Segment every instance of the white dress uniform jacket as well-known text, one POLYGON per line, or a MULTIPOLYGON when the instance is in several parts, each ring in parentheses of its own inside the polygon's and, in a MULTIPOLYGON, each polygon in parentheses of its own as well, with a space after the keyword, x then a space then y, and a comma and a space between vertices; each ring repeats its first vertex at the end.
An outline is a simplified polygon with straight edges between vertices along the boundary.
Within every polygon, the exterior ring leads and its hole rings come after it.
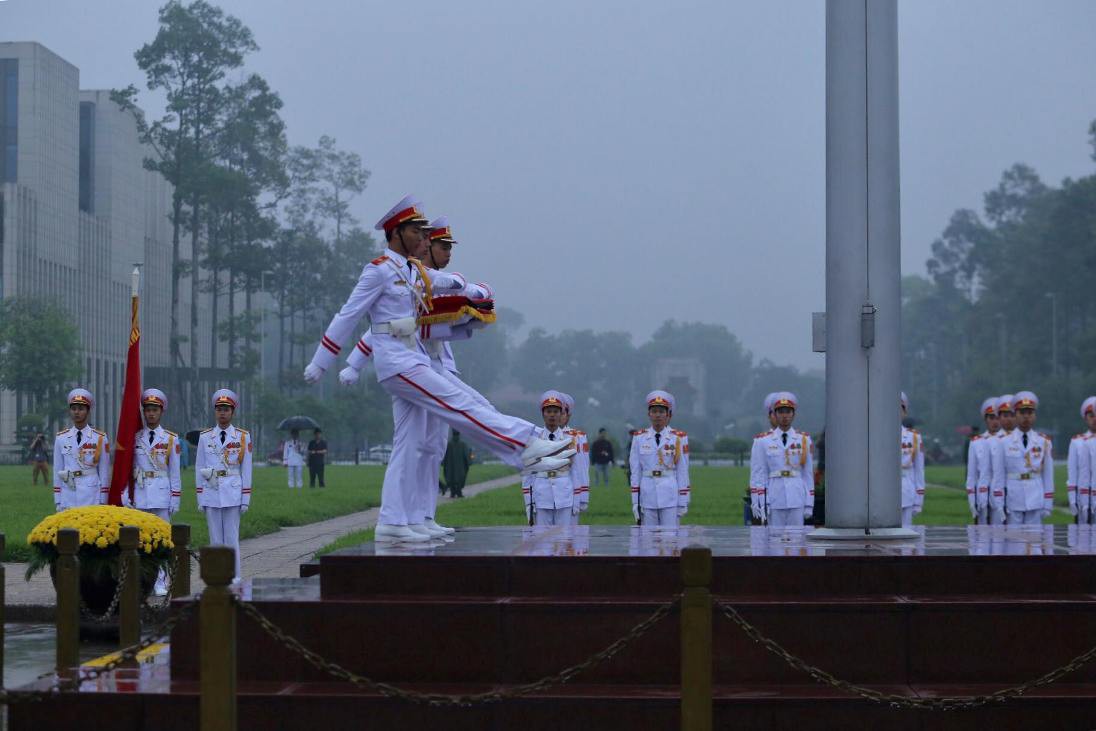
MULTIPOLYGON (((522 477, 522 481, 524 501, 527 509, 531 505, 537 509, 557 510, 567 508, 576 513, 579 506, 581 485, 575 466, 576 453, 571 459, 571 467, 561 470, 530 472, 522 477)), ((573 441, 573 437, 562 427, 550 433, 545 427, 539 427, 535 435, 546 440, 554 436, 556 441, 567 442, 573 441)))
MULTIPOLYGON (((312 364, 326 370, 334 363, 339 353, 362 317, 368 314, 373 332, 372 356, 378 381, 382 381, 419 365, 430 366, 429 358, 419 338, 419 332, 414 320, 418 311, 418 297, 424 296, 424 285, 418 269, 403 256, 389 249, 385 253, 365 266, 348 300, 331 321, 312 360, 312 364), (392 332, 394 321, 403 321, 413 318, 400 332, 392 332)), ((434 292, 457 292, 467 284, 463 278, 437 272, 431 281, 434 292)))
POLYGON ((920 434, 915 430, 903 426, 901 430, 901 464, 902 498, 901 507, 919 509, 923 507, 925 489, 924 450, 920 434))
POLYGON ((58 433, 54 446, 54 460, 53 487, 55 508, 59 511, 74 507, 81 507, 106 503, 111 479, 110 442, 108 435, 89 426, 79 430, 73 426, 58 433), (68 472, 68 481, 61 480, 61 474, 64 470, 68 472))
POLYGON ((195 465, 196 471, 196 488, 199 507, 212 507, 219 508, 249 505, 252 491, 252 439, 248 432, 230 424, 225 431, 226 435, 223 443, 221 439, 222 430, 217 426, 201 433, 196 451, 195 465), (215 471, 208 480, 201 475, 202 468, 211 468, 215 471))
POLYGON ((1085 515, 1089 509, 1091 492, 1091 457, 1089 443, 1094 436, 1094 432, 1089 431, 1082 434, 1075 435, 1071 440, 1068 451, 1067 464, 1067 488, 1069 504, 1074 514, 1085 515))
POLYGON ((571 437, 575 445, 576 453, 572 459, 572 470, 575 474, 576 481, 579 485, 580 511, 584 511, 588 508, 589 500, 589 477, 590 467, 588 438, 586 432, 572 428, 565 431, 571 437))
POLYGON ((304 446, 300 440, 287 440, 283 446, 283 462, 286 466, 293 467, 301 467, 305 465, 304 454, 304 446))
POLYGON ((690 490, 688 437, 685 432, 667 427, 660 432, 658 441, 653 426, 634 433, 629 459, 631 480, 632 505, 651 510, 676 507, 679 511, 687 510, 690 500, 690 490))
POLYGON ((1054 485, 1052 447, 1051 440, 1045 435, 1032 430, 1027 432, 1028 442, 1026 448, 1023 443, 1024 432, 1017 428, 1001 439, 999 447, 995 454, 993 490, 1003 489, 1006 493, 1006 506, 1008 510, 1024 512, 1039 510, 1050 511, 1053 505, 1054 485))
POLYGON ((814 503, 812 445, 810 436, 792 428, 785 432, 777 428, 756 439, 751 461, 751 495, 756 489, 761 504, 773 509, 805 508, 808 515, 812 512, 814 503))
POLYGON ((179 437, 161 426, 153 430, 142 428, 135 437, 133 502, 135 508, 143 510, 166 509, 173 513, 178 511, 181 498, 180 460, 181 448, 179 437), (153 438, 150 443, 149 436, 151 432, 153 438))
POLYGON ((991 457, 989 451, 990 440, 994 438, 993 434, 976 435, 971 439, 968 451, 966 488, 969 507, 973 514, 986 509, 988 502, 991 468, 991 457))

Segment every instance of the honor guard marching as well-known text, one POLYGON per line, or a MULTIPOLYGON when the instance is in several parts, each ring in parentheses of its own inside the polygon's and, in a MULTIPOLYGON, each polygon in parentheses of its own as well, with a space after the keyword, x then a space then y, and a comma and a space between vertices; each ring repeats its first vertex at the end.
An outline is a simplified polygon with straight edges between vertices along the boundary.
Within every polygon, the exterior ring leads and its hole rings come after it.
POLYGON ((985 434, 972 436, 968 449, 967 460, 967 474, 966 487, 969 507, 976 524, 988 524, 988 508, 991 467, 991 457, 989 451, 990 440, 995 438, 1000 428, 1000 423, 997 413, 997 398, 991 397, 983 401, 981 408, 982 416, 986 426, 985 434))
POLYGON ((199 509, 206 516, 210 544, 228 546, 235 552, 235 582, 239 582, 241 575, 241 559, 239 553, 239 534, 240 516, 248 510, 252 491, 252 458, 253 442, 250 434, 232 423, 239 401, 237 395, 229 389, 220 389, 213 394, 212 401, 217 425, 200 433, 195 460, 197 497, 199 509))
POLYGON ((379 383, 393 398, 394 429, 392 454, 385 473, 376 541, 421 542, 431 537, 408 527, 420 465, 420 450, 425 449, 426 416, 431 413, 515 468, 559 469, 570 464, 566 446, 534 437, 535 425, 487 407, 446 377, 434 371, 421 339, 418 316, 429 311, 434 292, 458 291, 468 284, 463 278, 439 273, 431 280, 419 258, 427 252, 429 223, 421 212, 419 201, 408 195, 380 219, 375 227, 385 233, 387 252, 365 266, 350 297, 330 323, 304 375, 306 382, 316 382, 332 365, 360 319, 368 314, 374 342, 371 354, 379 383))
MULTIPOLYGON (((572 525, 580 509, 581 484, 573 465, 579 454, 576 449, 569 464, 561 468, 528 471, 523 477, 522 489, 528 525, 547 526, 572 525)), ((540 437, 553 442, 560 442, 573 445, 573 437, 563 425, 565 403, 559 391, 550 390, 540 396, 540 407, 545 426, 537 432, 540 437)))
POLYGON ((1071 512, 1075 517, 1075 522, 1079 524, 1089 524, 1090 518, 1092 471, 1092 452, 1090 443, 1096 435, 1096 397, 1090 397, 1084 400, 1081 406, 1081 416, 1086 424, 1086 431, 1076 435, 1072 438, 1069 446, 1067 462, 1067 493, 1071 512))
MULTIPOLYGON (((902 424, 901 430, 901 491, 902 527, 912 527, 913 516, 922 512, 925 492, 924 447, 919 432, 902 424)), ((900 396, 901 413, 903 420, 908 415, 909 401, 904 391, 900 396)))
POLYGON ((994 476, 994 471, 998 462, 998 453, 1001 448, 1002 440, 1008 436, 1015 429, 1016 421, 1013 405, 1013 394, 1005 394, 997 398, 997 411, 1000 428, 992 439, 987 439, 987 451, 990 461, 988 472, 989 484, 989 497, 988 501, 990 525, 1001 525, 1006 523, 1007 517, 1005 508, 1007 491, 1007 481, 1003 479, 999 485, 994 476))
POLYGON ((666 391, 656 390, 649 393, 646 399, 651 426, 634 434, 629 455, 633 514, 638 525, 654 527, 676 527, 687 512, 690 500, 689 457, 688 438, 686 432, 669 428, 674 405, 674 397, 666 391))
POLYGON ((589 508, 589 475, 590 471, 589 444, 587 434, 582 430, 570 427, 570 421, 574 412, 575 404, 574 398, 566 393, 560 393, 561 397, 564 403, 564 410, 562 424, 574 441, 576 453, 572 460, 572 469, 580 486, 580 499, 579 514, 574 514, 574 523, 578 523, 580 514, 589 508))
POLYGON ((54 469, 53 489, 55 508, 59 512, 72 507, 81 507, 106 503, 111 477, 110 454, 110 441, 106 434, 89 426, 88 419, 95 400, 89 390, 77 387, 68 393, 68 402, 72 426, 58 433, 55 440, 53 465, 54 469))
MULTIPOLYGON (((138 431, 135 440, 132 497, 128 493, 123 496, 130 500, 134 508, 151 513, 170 523, 171 516, 179 510, 181 497, 180 461, 181 447, 178 435, 161 427, 161 420, 167 405, 167 396, 160 389, 148 388, 142 394, 141 400, 145 427, 138 431)), ((167 573, 161 569, 154 586, 154 594, 161 597, 167 593, 167 573)))
POLYGON ((751 509, 774 527, 803 526, 805 517, 813 515, 814 497, 812 447, 810 436, 794 429, 792 425, 796 414, 797 402, 795 395, 789 392, 778 392, 770 404, 777 426, 766 434, 755 439, 757 458, 750 461, 751 509))
POLYGON ((1009 524, 1041 524, 1043 518, 1050 515, 1053 503, 1054 487, 1052 444, 1050 438, 1034 430, 1038 397, 1029 390, 1015 393, 1011 404, 1016 414, 1017 428, 1002 438, 996 451, 993 469, 994 491, 1004 489, 1009 524))
MULTIPOLYGON (((751 446, 750 463, 751 469, 750 473, 752 478, 754 464, 760 464, 764 459, 762 440, 768 436, 776 426, 776 421, 772 405, 779 392, 773 392, 766 395, 763 405, 771 429, 759 433, 754 436, 751 446)), ((751 513, 754 524, 763 525, 767 521, 768 511, 761 492, 761 486, 756 484, 751 479, 747 487, 751 513)))

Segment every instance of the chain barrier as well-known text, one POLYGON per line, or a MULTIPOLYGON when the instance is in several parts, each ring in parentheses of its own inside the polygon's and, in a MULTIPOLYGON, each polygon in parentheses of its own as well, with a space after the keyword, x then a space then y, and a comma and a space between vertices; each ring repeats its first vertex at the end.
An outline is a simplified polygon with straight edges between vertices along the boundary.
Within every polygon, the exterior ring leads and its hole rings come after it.
POLYGON ((1051 684, 1068 674, 1081 669, 1096 657, 1096 645, 1067 663, 1032 680, 987 694, 971 696, 943 696, 935 698, 918 698, 886 693, 842 680, 794 655, 745 619, 734 607, 727 603, 716 601, 716 605, 724 616, 743 630, 748 637, 781 659, 790 666, 807 674, 818 683, 838 689, 875 703, 885 704, 897 709, 915 709, 937 711, 970 710, 992 704, 999 704, 1025 695, 1028 691, 1051 684))
POLYGON ((119 560, 120 567, 115 590, 113 597, 105 612, 100 615, 93 614, 82 598, 80 601, 80 613, 83 618, 88 619, 97 624, 107 624, 111 621, 118 607, 128 573, 128 561, 119 560))
POLYGON ((182 606, 163 623, 150 633, 141 642, 118 651, 113 659, 101 666, 76 669, 76 677, 72 678, 54 673, 39 677, 53 677, 51 687, 45 690, 24 691, 0 689, 0 707, 16 702, 41 702, 63 693, 76 693, 83 682, 95 681, 125 664, 133 662, 140 653, 170 635, 176 625, 188 618, 200 601, 200 596, 196 596, 182 606))
POLYGON ((467 707, 479 704, 484 705, 521 697, 556 686, 565 684, 581 673, 612 658, 641 637, 668 615, 680 603, 681 593, 660 606, 650 615, 617 640, 584 661, 532 682, 504 689, 472 694, 457 694, 423 693, 404 689, 357 674, 325 659, 282 630, 261 613, 256 606, 233 595, 235 602, 241 611, 258 623, 268 635, 318 669, 336 678, 376 692, 386 697, 434 707, 467 707))

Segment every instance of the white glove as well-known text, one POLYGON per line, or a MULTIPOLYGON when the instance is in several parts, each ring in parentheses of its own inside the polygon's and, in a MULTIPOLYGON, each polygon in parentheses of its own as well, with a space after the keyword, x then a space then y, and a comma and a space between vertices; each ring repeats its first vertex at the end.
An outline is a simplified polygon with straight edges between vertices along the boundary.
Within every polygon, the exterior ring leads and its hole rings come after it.
POLYGON ((245 513, 248 511, 249 505, 247 504, 243 504, 240 506, 240 510, 241 514, 245 513))
POLYGON ((1078 514, 1078 508, 1076 504, 1071 504, 1069 507, 1072 516, 1077 516, 1078 514))
POLYGON ((339 372, 338 377, 340 384, 347 386, 351 386, 356 384, 360 377, 360 371, 352 366, 348 366, 339 372))
POLYGON ((310 363, 306 368, 304 372, 304 379, 307 383, 312 384, 318 382, 326 370, 314 364, 310 363))
POLYGON ((640 509, 638 504, 632 504, 632 510, 634 518, 638 525, 640 519, 640 509))
POLYGON ((577 516, 581 511, 581 505, 577 502, 573 502, 572 509, 572 515, 577 516))
POLYGON ((913 508, 913 514, 916 515, 921 513, 923 509, 923 505, 915 505, 913 508))
POLYGON ((750 505, 752 517, 759 521, 762 519, 760 496, 755 491, 751 490, 750 499, 750 505))
POLYGON ((65 485, 70 485, 71 477, 71 472, 68 470, 61 470, 56 473, 58 477, 65 485))
POLYGON ((685 516, 687 512, 687 506, 679 506, 677 512, 677 516, 679 519, 685 516))
POLYGON ((804 507, 804 518, 806 519, 813 518, 814 509, 814 505, 808 505, 804 507))
POLYGON ((203 479, 208 480, 212 479, 215 470, 212 468, 200 468, 199 473, 203 479))
POLYGON ((970 506, 970 510, 972 518, 973 519, 977 520, 979 512, 977 506, 970 506))
POLYGON ((1044 509, 1041 511, 1041 515, 1044 519, 1045 518, 1049 517, 1051 515, 1052 511, 1051 509, 1044 509))
POLYGON ((206 510, 206 506, 200 505, 199 504, 198 509, 200 513, 204 514, 206 510))
POLYGON ((530 504, 525 506, 525 510, 526 518, 527 523, 531 523, 533 519, 533 508, 532 504, 530 504))

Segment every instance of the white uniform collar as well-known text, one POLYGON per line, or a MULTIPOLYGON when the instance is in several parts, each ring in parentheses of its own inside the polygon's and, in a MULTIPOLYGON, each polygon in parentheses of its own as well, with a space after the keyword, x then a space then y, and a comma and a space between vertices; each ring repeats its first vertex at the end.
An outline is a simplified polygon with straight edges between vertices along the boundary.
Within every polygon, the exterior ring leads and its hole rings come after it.
POLYGON ((406 266, 408 259, 405 255, 400 254, 389 248, 385 252, 389 259, 400 266, 401 268, 406 266))

